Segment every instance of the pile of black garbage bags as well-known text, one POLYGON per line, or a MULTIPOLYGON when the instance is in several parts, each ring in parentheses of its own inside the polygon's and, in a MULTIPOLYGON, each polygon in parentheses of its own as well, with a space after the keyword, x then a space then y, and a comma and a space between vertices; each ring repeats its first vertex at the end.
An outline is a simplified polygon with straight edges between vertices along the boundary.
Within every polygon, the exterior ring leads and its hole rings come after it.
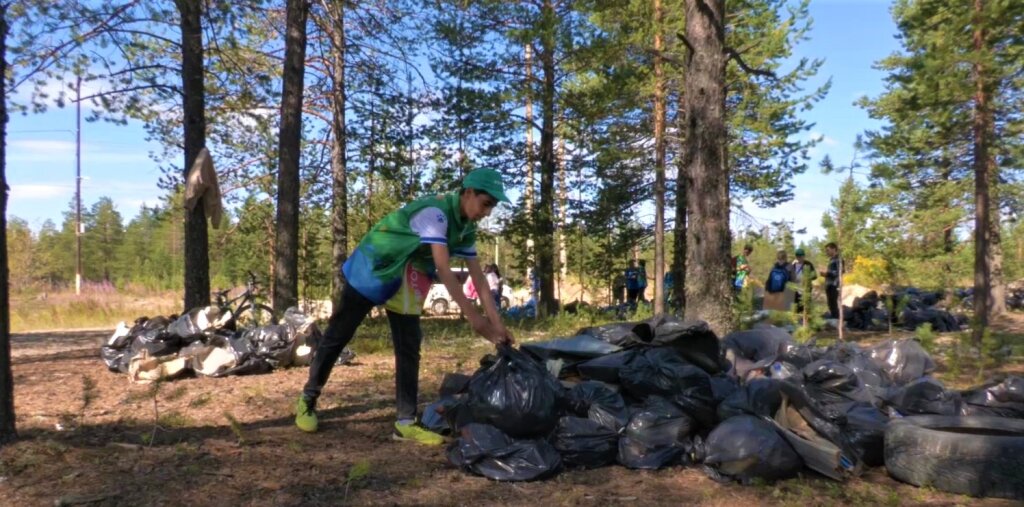
POLYGON ((889 341, 867 349, 847 342, 828 347, 797 344, 780 328, 762 327, 733 333, 720 340, 704 322, 658 317, 643 322, 621 323, 583 329, 573 337, 524 344, 518 349, 506 347, 482 359, 480 368, 472 375, 446 374, 438 401, 427 406, 421 419, 429 429, 456 437, 447 449, 447 460, 465 471, 501 481, 524 481, 550 478, 566 468, 593 468, 617 464, 633 469, 657 469, 674 466, 697 466, 715 480, 741 482, 786 479, 808 468, 839 481, 859 474, 866 467, 883 465, 883 437, 888 419, 913 414, 961 414, 1024 417, 1024 380, 1016 378, 964 392, 949 391, 929 375, 936 366, 924 349, 914 340, 889 341))
POLYGON ((320 334, 314 319, 293 308, 289 309, 279 323, 238 330, 229 315, 222 315, 217 307, 195 308, 180 316, 147 318, 142 316, 130 327, 122 323, 100 351, 101 358, 111 371, 128 374, 132 381, 145 383, 160 380, 168 380, 192 374, 215 377, 265 373, 277 368, 306 364, 320 334))
POLYGON ((890 294, 879 295, 876 291, 870 291, 854 299, 851 306, 843 306, 842 310, 846 327, 852 329, 876 331, 887 330, 891 324, 912 331, 927 323, 935 332, 948 332, 959 331, 969 322, 965 315, 952 313, 941 305, 945 296, 943 292, 923 290, 911 287, 899 289, 890 294))

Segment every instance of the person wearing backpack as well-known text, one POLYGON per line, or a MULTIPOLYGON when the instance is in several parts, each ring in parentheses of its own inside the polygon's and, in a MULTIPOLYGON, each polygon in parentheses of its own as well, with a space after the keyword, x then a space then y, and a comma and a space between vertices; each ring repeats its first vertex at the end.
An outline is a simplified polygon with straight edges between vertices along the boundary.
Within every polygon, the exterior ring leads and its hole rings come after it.
POLYGON ((777 254, 777 260, 770 271, 765 283, 765 305, 765 309, 786 311, 785 296, 786 284, 791 281, 786 251, 779 250, 777 254))
POLYGON ((789 266, 790 280, 799 287, 795 292, 794 299, 795 306, 798 313, 802 313, 803 309, 804 297, 810 297, 811 283, 817 277, 817 273, 813 264, 805 258, 805 251, 801 248, 796 248, 795 253, 796 260, 789 266))

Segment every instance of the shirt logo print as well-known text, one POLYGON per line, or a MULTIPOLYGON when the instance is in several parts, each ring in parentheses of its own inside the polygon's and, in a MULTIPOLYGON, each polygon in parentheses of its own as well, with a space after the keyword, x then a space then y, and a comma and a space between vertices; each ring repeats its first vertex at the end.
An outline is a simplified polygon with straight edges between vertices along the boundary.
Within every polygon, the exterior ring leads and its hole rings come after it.
POLYGON ((442 223, 446 220, 445 219, 443 214, 438 214, 437 217, 437 221, 438 223, 442 223))

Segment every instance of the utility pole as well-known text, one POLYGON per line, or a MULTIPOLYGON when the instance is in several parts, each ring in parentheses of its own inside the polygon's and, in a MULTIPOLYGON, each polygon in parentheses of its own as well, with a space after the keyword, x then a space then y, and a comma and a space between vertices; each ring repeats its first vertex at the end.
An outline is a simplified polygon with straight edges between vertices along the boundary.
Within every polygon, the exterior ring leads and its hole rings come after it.
POLYGON ((81 251, 82 243, 81 237, 82 233, 81 206, 81 77, 78 76, 76 82, 76 103, 77 107, 76 118, 76 223, 75 227, 76 245, 76 264, 75 285, 76 295, 81 295, 82 273, 81 251))

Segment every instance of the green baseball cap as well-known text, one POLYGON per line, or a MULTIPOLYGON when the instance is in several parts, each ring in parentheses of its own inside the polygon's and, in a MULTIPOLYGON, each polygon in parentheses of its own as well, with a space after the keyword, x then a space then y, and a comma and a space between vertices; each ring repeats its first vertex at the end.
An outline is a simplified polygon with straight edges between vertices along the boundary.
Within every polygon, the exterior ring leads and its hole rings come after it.
POLYGON ((509 203, 511 202, 504 192, 504 186, 500 175, 497 171, 487 168, 481 168, 472 171, 465 176, 461 187, 484 191, 499 201, 509 203))
POLYGON ((798 256, 803 256, 805 255, 805 251, 801 248, 797 248, 795 251, 795 255, 798 256))

